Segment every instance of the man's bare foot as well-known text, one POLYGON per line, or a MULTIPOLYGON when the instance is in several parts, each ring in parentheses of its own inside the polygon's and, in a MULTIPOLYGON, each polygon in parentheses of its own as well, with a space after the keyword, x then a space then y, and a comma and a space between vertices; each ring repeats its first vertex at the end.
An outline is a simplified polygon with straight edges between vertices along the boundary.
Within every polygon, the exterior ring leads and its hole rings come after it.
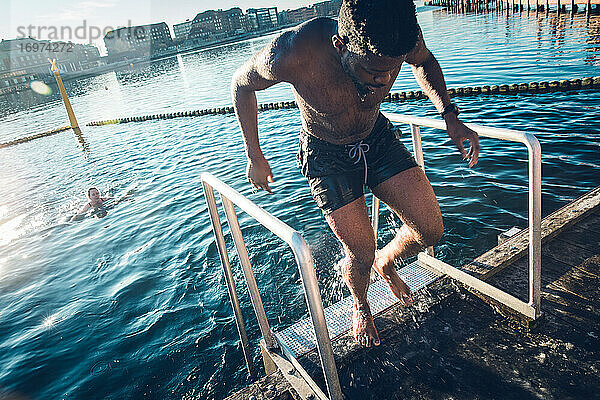
POLYGON ((368 305, 364 305, 358 306, 355 302, 353 309, 353 334, 357 343, 366 347, 379 346, 380 344, 378 333, 375 327, 370 309, 368 305))
POLYGON ((410 289, 406 283, 402 280, 396 271, 394 264, 392 263, 386 265, 379 255, 376 253, 375 259, 372 267, 381 275, 389 286, 392 292, 400 301, 403 305, 408 306, 412 304, 412 294, 410 289))

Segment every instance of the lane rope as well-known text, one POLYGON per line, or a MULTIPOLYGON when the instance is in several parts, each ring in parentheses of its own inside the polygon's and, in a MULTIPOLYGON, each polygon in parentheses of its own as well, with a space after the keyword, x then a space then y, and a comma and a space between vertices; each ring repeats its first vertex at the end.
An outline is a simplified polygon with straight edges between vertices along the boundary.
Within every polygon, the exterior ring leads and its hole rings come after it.
MULTIPOLYGON (((511 95, 521 93, 548 93, 562 91, 594 89, 600 89, 600 76, 580 79, 535 82, 514 84, 491 85, 451 88, 447 90, 451 98, 479 95, 511 95)), ((86 126, 97 126, 162 119, 168 119, 209 115, 223 115, 234 114, 234 107, 222 107, 181 112, 157 114, 89 122, 86 126)), ((425 99, 426 95, 421 90, 390 93, 386 96, 383 102, 398 102, 425 99)), ((298 108, 295 100, 275 103, 262 103, 257 106, 259 112, 271 110, 298 108)))
MULTIPOLYGON (((547 81, 513 84, 489 85, 469 87, 448 88, 448 93, 451 98, 481 95, 510 95, 526 93, 543 93, 562 92, 578 90, 600 89, 600 76, 579 79, 547 81)), ((88 122, 85 126, 98 126, 154 120, 179 118, 212 115, 234 115, 234 108, 231 106, 171 113, 165 113, 88 122)), ((383 102, 399 102, 426 99, 426 95, 421 91, 404 91, 391 93, 386 96, 383 102)), ((0 149, 31 141, 39 138, 46 137, 71 129, 70 125, 3 143, 0 143, 0 149)), ((271 110, 298 108, 295 100, 275 103, 262 103, 257 106, 259 112, 271 110)))
POLYGON ((52 136, 53 135, 71 129, 71 126, 65 126, 48 131, 18 139, 3 143, 0 143, 0 148, 8 147, 27 142, 44 137, 52 136))

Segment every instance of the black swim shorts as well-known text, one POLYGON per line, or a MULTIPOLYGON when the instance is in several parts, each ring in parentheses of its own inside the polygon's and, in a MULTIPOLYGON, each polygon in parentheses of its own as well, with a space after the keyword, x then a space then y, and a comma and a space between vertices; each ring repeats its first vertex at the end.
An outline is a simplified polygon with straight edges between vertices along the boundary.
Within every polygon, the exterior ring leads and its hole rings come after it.
POLYGON ((387 118, 380 113, 372 131, 367 137, 357 143, 342 145, 333 144, 315 137, 302 130, 300 137, 298 160, 303 174, 308 180, 312 194, 317 204, 325 214, 329 214, 333 211, 363 196, 364 184, 372 189, 381 183, 399 173, 417 165, 412 155, 400 141, 400 133, 387 118))

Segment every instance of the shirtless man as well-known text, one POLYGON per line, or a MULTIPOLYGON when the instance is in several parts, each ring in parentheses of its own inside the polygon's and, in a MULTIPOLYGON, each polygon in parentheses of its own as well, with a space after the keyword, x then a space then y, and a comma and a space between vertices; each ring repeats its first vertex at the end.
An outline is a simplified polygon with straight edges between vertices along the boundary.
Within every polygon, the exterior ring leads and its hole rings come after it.
POLYGON ((435 244, 442 235, 443 225, 439 206, 429 181, 397 137, 391 124, 379 111, 381 102, 388 93, 404 62, 410 64, 416 80, 445 120, 448 134, 470 167, 476 164, 480 148, 478 136, 457 118, 458 110, 450 101, 439 64, 426 46, 416 19, 413 0, 343 0, 338 22, 328 18, 313 19, 280 35, 237 70, 232 81, 233 102, 245 143, 247 158, 247 177, 252 186, 270 191, 269 182, 273 182, 272 171, 260 147, 258 137, 256 92, 282 82, 291 83, 302 117, 302 129, 298 157, 316 203, 322 210, 329 225, 342 244, 346 255, 342 267, 342 275, 354 299, 353 331, 356 341, 365 346, 379 345, 379 338, 366 297, 371 268, 376 269, 403 304, 410 304, 411 291, 395 271, 395 262, 416 254, 420 249, 435 244), (370 223, 363 193, 364 184, 393 210, 404 223, 395 236, 382 250, 376 252, 376 241, 370 223), (468 153, 462 144, 469 140, 470 148, 468 153))

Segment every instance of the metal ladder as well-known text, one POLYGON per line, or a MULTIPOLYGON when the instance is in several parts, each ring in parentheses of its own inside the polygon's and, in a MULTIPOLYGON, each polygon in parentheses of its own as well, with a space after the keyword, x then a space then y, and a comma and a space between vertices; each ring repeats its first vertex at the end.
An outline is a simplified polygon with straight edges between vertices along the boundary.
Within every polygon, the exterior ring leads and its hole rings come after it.
MULTIPOLYGON (((266 349, 274 352, 280 349, 287 359, 301 375, 317 397, 321 399, 342 400, 343 396, 332 351, 331 340, 351 328, 352 299, 348 297, 324 310, 314 268, 314 260, 306 242, 299 233, 209 173, 203 173, 201 177, 213 229, 244 354, 250 375, 254 374, 252 355, 236 290, 215 198, 214 189, 219 193, 237 252, 266 349), (244 211, 289 245, 293 252, 298 265, 310 316, 279 332, 273 333, 269 325, 241 231, 234 204, 244 211), (328 397, 302 368, 297 358, 317 347, 327 387, 328 397)), ((417 261, 400 269, 399 274, 412 290, 416 291, 428 285, 440 276, 447 275, 501 303, 527 318, 534 320, 540 316, 541 265, 541 151, 538 139, 530 133, 466 124, 481 136, 523 143, 528 148, 529 183, 529 302, 525 303, 511 295, 435 258, 431 247, 419 255, 417 261)), ((420 132, 421 126, 446 130, 444 121, 398 114, 384 113, 391 121, 410 125, 416 162, 424 169, 424 163, 420 132)), ((374 316, 398 302, 383 281, 379 279, 369 286, 368 297, 374 316)), ((372 224, 377 238, 379 214, 379 199, 373 197, 372 208, 372 224)))

